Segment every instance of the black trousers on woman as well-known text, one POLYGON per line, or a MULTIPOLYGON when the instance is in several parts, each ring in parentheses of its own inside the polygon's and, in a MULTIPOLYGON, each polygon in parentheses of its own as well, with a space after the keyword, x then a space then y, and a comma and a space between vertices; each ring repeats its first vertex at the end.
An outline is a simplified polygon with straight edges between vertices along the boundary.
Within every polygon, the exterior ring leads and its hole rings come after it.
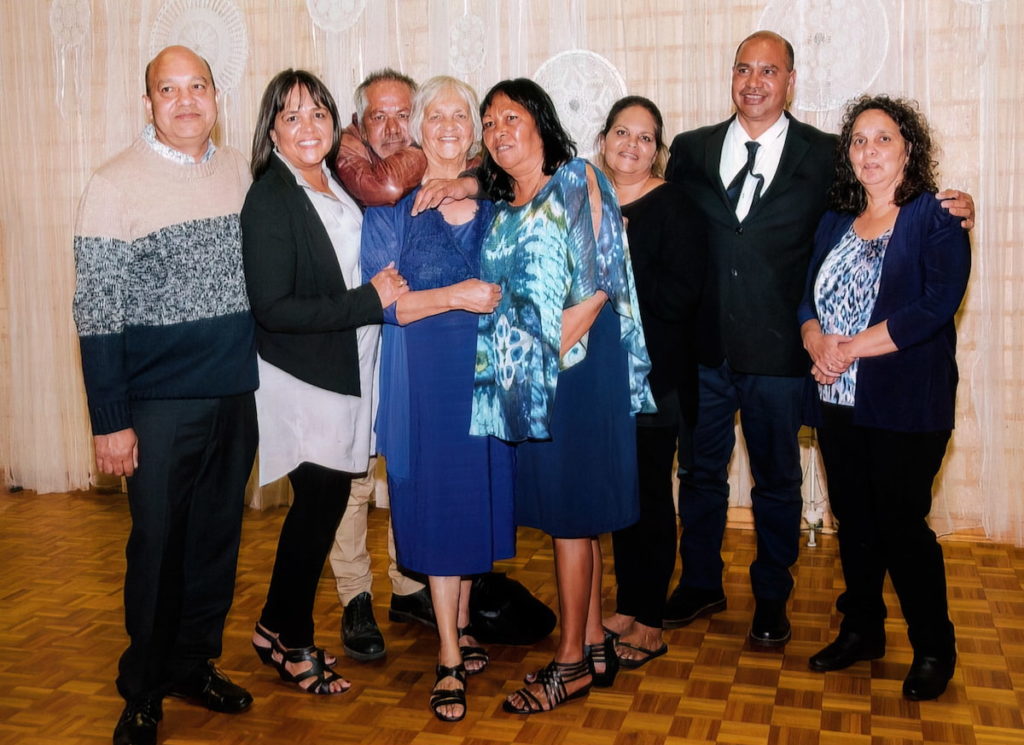
POLYGON ((837 608, 843 615, 841 630, 872 636, 884 634, 885 605, 883 599, 883 581, 888 571, 907 624, 910 642, 916 654, 948 658, 955 650, 954 628, 949 618, 943 552, 926 520, 931 508, 933 481, 941 465, 951 432, 900 432, 853 425, 853 408, 822 404, 823 425, 816 431, 827 474, 830 504, 838 523, 839 548, 846 589, 837 600, 837 608))
POLYGON ((348 501, 352 475, 305 461, 288 475, 294 494, 293 502, 283 523, 269 590, 259 623, 269 630, 279 634, 281 643, 287 648, 311 647, 314 637, 313 610, 318 582, 348 501))
POLYGON ((637 426, 637 447, 640 517, 634 525, 612 533, 617 592, 617 613, 636 617, 641 624, 658 628, 662 626, 666 597, 676 557, 676 518, 672 495, 673 458, 679 433, 679 426, 637 426))

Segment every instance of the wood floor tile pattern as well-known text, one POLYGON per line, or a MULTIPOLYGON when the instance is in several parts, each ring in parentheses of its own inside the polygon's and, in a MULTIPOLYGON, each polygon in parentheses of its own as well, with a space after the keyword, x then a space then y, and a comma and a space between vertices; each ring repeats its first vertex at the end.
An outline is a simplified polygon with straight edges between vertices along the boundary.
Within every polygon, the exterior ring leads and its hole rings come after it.
MULTIPOLYGON (((316 698, 278 682, 274 671, 260 665, 248 641, 264 597, 283 510, 246 514, 236 593, 219 665, 257 697, 252 710, 239 716, 217 715, 176 700, 166 700, 160 740, 169 745, 200 743, 246 744, 355 743, 370 745, 933 745, 1024 745, 1024 550, 984 543, 945 542, 952 610, 958 633, 960 662, 949 691, 940 702, 912 703, 900 698, 901 682, 912 656, 895 599, 890 593, 889 647, 886 659, 825 675, 808 672, 806 659, 832 637, 838 622, 832 603, 841 584, 834 537, 824 536, 817 548, 802 548, 791 609, 794 636, 784 652, 755 652, 744 642, 753 604, 746 571, 755 551, 752 531, 729 530, 725 546, 727 611, 667 634, 670 652, 638 671, 621 673, 613 689, 601 690, 548 714, 529 717, 504 714, 500 702, 522 676, 552 658, 553 639, 532 647, 492 647, 490 669, 469 681, 469 713, 461 724, 438 722, 426 708, 437 647, 433 632, 419 626, 387 622, 389 590, 382 561, 387 512, 372 511, 370 543, 375 557, 375 611, 388 643, 386 659, 362 665, 342 657, 341 669, 354 683, 350 693, 316 698)), ((94 745, 108 742, 122 704, 113 683, 116 660, 125 643, 121 609, 122 551, 130 520, 123 495, 87 493, 39 496, 25 492, 0 495, 0 743, 11 745, 94 745)), ((518 557, 502 566, 546 601, 555 604, 550 545, 539 533, 520 532, 518 557)), ((317 605, 318 642, 340 653, 338 600, 328 571, 322 581, 317 605)), ((611 610, 614 588, 606 582, 605 608, 611 610)))

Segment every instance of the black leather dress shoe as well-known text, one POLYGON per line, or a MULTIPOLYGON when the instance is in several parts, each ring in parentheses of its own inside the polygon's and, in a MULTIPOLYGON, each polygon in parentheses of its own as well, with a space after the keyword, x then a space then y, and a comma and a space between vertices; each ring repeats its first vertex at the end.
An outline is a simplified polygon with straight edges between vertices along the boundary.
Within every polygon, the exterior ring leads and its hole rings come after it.
POLYGON ((379 659, 385 655, 386 651, 384 638, 374 618, 371 595, 367 592, 363 592, 351 599, 345 609, 342 617, 341 636, 344 650, 346 655, 358 661, 370 661, 379 659))
POLYGON ((945 691, 955 669, 956 656, 954 652, 951 656, 942 657, 919 655, 915 654, 912 664, 903 685, 903 696, 910 700, 919 701, 936 699, 945 691))
POLYGON ((791 627, 786 614, 786 600, 778 600, 757 599, 751 627, 748 634, 751 644, 758 647, 773 648, 784 646, 791 637, 791 627))
POLYGON ((215 667, 212 662, 207 661, 182 680, 174 684, 168 694, 203 706, 213 711, 223 713, 239 713, 249 708, 254 698, 248 691, 234 683, 222 672, 215 667))
POLYGON ((155 745, 157 738, 157 726, 162 717, 162 705, 159 700, 148 699, 129 702, 125 707, 113 732, 113 745, 155 745))
POLYGON ((437 627, 430 594, 428 589, 425 587, 415 593, 404 595, 392 595, 388 618, 393 622, 416 622, 436 630, 437 627))
POLYGON ((809 658, 808 666, 812 671, 819 672, 834 671, 844 669, 860 661, 879 659, 885 655, 885 635, 867 635, 854 632, 841 631, 834 641, 809 658))
POLYGON ((711 615, 726 609, 726 599, 721 589, 707 589, 687 587, 679 585, 672 593, 666 603, 663 621, 664 628, 669 629, 684 627, 698 618, 711 615))

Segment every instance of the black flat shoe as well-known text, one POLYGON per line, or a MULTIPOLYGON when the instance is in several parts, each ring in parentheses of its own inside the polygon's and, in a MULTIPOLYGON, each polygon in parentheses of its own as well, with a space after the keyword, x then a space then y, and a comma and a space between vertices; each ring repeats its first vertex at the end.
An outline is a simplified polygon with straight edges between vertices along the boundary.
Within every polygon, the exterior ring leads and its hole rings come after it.
POLYGON ((915 655, 911 666, 903 685, 903 696, 909 700, 919 701, 936 699, 944 693, 955 670, 956 656, 954 652, 951 657, 940 657, 921 655, 915 655))
POLYGON ((465 690, 467 671, 463 663, 452 667, 445 666, 438 664, 436 668, 436 677, 435 686, 431 693, 429 704, 433 712, 438 719, 445 722, 457 722, 464 718, 467 710, 465 690), (461 684, 462 688, 447 689, 437 688, 438 684, 444 679, 449 677, 453 678, 461 684), (462 713, 451 717, 444 714, 439 710, 445 706, 462 706, 462 713))
POLYGON ((431 597, 428 589, 425 587, 415 593, 404 595, 392 595, 389 611, 389 620, 393 622, 420 623, 432 629, 437 630, 436 620, 434 614, 431 597))
POLYGON ((143 699, 127 703, 118 721, 113 734, 113 745, 155 745, 157 738, 157 726, 162 717, 162 705, 160 700, 148 699, 143 699))
POLYGON ((251 706, 253 698, 248 691, 234 683, 210 661, 206 661, 187 676, 173 685, 168 693, 170 696, 182 698, 216 712, 225 713, 241 713, 251 706))
POLYGON ((779 600, 757 599, 755 611, 748 635, 749 641, 753 646, 772 649, 784 646, 791 637, 791 627, 786 614, 786 600, 779 600))
POLYGON ((847 632, 841 631, 834 641, 809 658, 808 665, 809 669, 816 672, 824 672, 842 670, 858 662, 879 659, 885 655, 885 637, 884 632, 879 635, 866 635, 855 632, 847 632))
POLYGON ((358 661, 370 661, 382 658, 386 653, 385 641, 373 615, 372 598, 368 592, 363 592, 351 599, 343 612, 341 628, 341 637, 345 654, 358 661))
POLYGON ((567 693, 565 684, 591 676, 590 665, 586 658, 578 662, 568 663, 551 662, 531 676, 534 682, 540 685, 544 696, 543 701, 526 687, 522 688, 503 701, 503 708, 507 713, 531 714, 549 711, 568 701, 586 696, 592 687, 592 683, 587 683, 571 694, 567 693), (514 704, 511 699, 517 695, 521 705, 514 704))
MULTIPOLYGON (((477 645, 460 645, 459 649, 462 656, 463 664, 470 663, 481 663, 468 668, 467 666, 466 671, 468 675, 475 675, 483 672, 489 664, 489 655, 487 651, 484 647, 477 645)), ((457 630, 457 635, 460 640, 464 637, 470 637, 475 639, 475 634, 471 625, 457 630)))
POLYGON ((723 592, 720 588, 712 590, 697 588, 677 586, 666 603, 663 621, 663 627, 667 629, 673 629, 686 626, 698 618, 708 616, 726 609, 727 603, 723 592))

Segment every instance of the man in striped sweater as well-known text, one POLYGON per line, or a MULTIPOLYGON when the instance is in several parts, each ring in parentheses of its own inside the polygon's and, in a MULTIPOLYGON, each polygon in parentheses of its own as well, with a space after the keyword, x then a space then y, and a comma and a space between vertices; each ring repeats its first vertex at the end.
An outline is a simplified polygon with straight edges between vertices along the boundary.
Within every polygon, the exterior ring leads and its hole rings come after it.
POLYGON ((246 160, 234 149, 214 146, 210 139, 217 117, 216 91, 210 65, 186 47, 168 47, 147 65, 145 103, 151 122, 133 144, 95 171, 80 202, 74 241, 77 278, 74 309, 98 469, 126 477, 132 525, 127 544, 124 601, 129 646, 120 658, 117 688, 127 703, 114 732, 114 745, 154 744, 164 695, 182 696, 216 711, 234 713, 248 709, 253 697, 217 670, 210 660, 220 655, 223 626, 232 599, 246 481, 252 465, 257 437, 253 392, 257 385, 253 323, 246 295, 241 260, 239 213, 249 182, 246 160))

